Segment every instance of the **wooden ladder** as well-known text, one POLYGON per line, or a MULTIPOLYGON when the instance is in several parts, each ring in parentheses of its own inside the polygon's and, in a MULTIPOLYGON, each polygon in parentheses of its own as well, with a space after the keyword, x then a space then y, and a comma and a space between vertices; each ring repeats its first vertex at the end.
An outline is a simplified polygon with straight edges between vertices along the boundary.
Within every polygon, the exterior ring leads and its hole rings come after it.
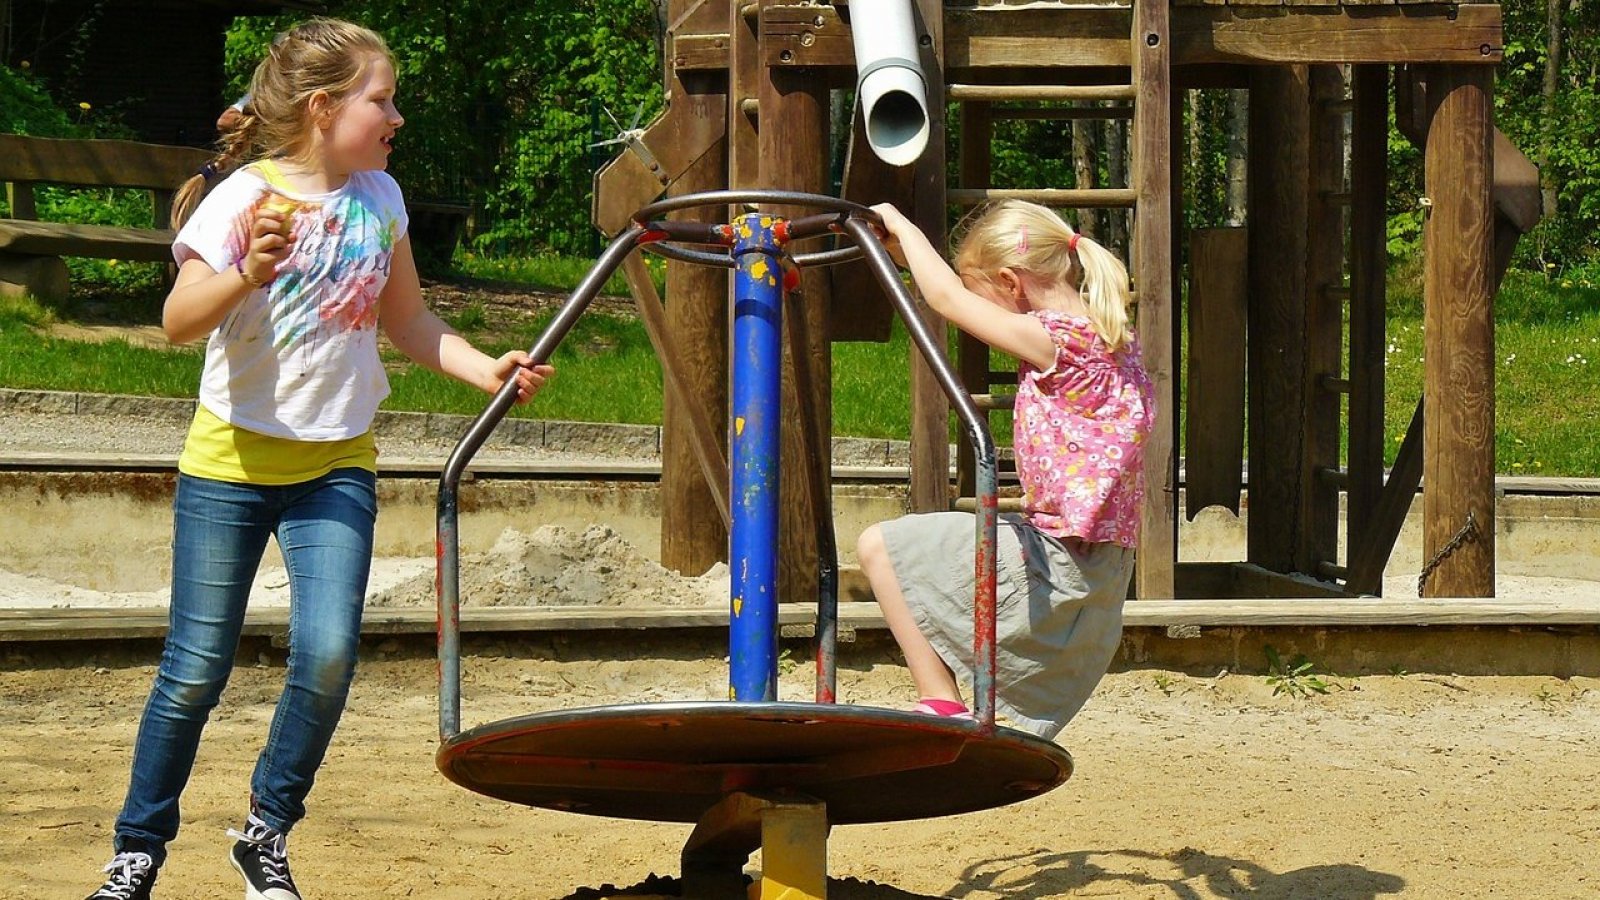
MULTIPOLYGON (((1141 598, 1174 598, 1177 484, 1172 377, 1174 361, 1171 116, 1169 0, 1134 0, 1130 41, 1130 82, 1119 84, 984 85, 948 84, 946 98, 959 107, 961 135, 960 185, 945 192, 950 204, 966 207, 1019 198, 1057 209, 1132 209, 1130 273, 1138 301, 1136 322, 1148 369, 1157 392, 1158 417, 1144 458, 1147 484, 1135 594, 1141 598), (1129 144, 1129 184, 1123 187, 998 189, 990 187, 993 123, 997 119, 1047 116, 1063 118, 1132 119, 1132 135, 1129 144), (1108 104, 1104 106, 998 108, 994 103, 1015 102, 1108 104)), ((993 371, 987 346, 962 332, 958 345, 958 372, 980 411, 1011 410, 1015 392, 995 393, 993 387, 1016 384, 1015 372, 993 371)), ((961 444, 957 465, 957 509, 974 509, 974 464, 970 449, 961 444)), ((1020 499, 1002 499, 1001 511, 1020 510, 1020 499)))

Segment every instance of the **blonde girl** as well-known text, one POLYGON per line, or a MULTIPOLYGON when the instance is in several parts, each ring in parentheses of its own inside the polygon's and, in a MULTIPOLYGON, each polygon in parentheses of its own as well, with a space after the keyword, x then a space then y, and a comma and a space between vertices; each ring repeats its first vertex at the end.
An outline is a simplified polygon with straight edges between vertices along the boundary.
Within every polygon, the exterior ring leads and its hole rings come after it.
MULTIPOLYGON (((1127 269, 1109 250, 1076 232, 1053 212, 1031 203, 1010 200, 978 213, 966 229, 951 268, 921 232, 891 205, 874 207, 926 301, 949 322, 1019 361, 1013 442, 1025 513, 1001 516, 998 536, 996 716, 1009 725, 1049 738, 1057 734, 1078 711, 1108 668, 1120 639, 1122 606, 1131 579, 1143 490, 1142 453, 1155 413, 1152 388, 1130 323, 1127 269)), ((946 512, 908 516, 869 527, 858 540, 858 559, 905 658, 920 697, 915 710, 932 715, 970 716, 959 686, 972 683, 974 521, 969 513, 946 512)))
POLYGON ((305 813, 304 805, 345 704, 355 665, 376 510, 373 417, 389 386, 378 353, 378 326, 398 349, 425 366, 492 393, 512 378, 526 401, 553 372, 517 351, 493 359, 470 346, 423 305, 400 188, 384 170, 402 117, 395 105, 395 68, 379 35, 346 22, 315 18, 278 36, 253 75, 249 103, 224 137, 222 154, 184 188, 175 206, 177 278, 162 310, 164 330, 173 343, 208 338, 197 410, 179 460, 169 635, 137 736, 126 802, 116 823, 113 858, 91 900, 147 899, 179 826, 179 797, 190 776, 204 724, 231 672, 250 586, 270 535, 278 542, 291 584, 290 647, 286 680, 252 778, 248 806, 229 858, 246 883, 246 900, 301 900, 287 863, 286 836, 305 813))

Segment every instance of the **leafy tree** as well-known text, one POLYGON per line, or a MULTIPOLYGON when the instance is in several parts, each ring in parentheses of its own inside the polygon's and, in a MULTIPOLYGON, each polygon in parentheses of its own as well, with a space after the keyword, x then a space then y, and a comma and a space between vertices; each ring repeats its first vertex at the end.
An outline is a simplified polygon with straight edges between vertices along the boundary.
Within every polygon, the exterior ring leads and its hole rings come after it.
MULTIPOLYGON (((385 36, 396 56, 400 87, 399 105, 408 122, 396 141, 395 172, 411 198, 470 202, 473 210, 469 238, 505 250, 588 251, 592 240, 588 219, 593 169, 605 159, 587 146, 615 133, 605 110, 629 116, 638 108, 645 117, 659 108, 661 95, 658 17, 652 0, 474 0, 470 3, 442 4, 420 0, 334 0, 328 13, 370 26, 385 36)), ((272 34, 291 23, 294 18, 238 19, 228 43, 231 78, 240 90, 272 34)))

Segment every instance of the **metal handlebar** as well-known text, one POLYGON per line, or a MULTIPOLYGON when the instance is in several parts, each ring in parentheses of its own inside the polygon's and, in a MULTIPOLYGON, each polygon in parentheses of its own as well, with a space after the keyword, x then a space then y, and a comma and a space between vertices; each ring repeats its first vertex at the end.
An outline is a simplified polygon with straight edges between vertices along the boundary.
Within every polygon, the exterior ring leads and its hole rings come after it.
MULTIPOLYGON (((629 226, 614 238, 529 350, 534 365, 545 363, 629 253, 642 248, 683 262, 735 268, 733 226, 663 219, 668 213, 717 205, 766 204, 818 208, 825 212, 786 221, 782 230, 784 243, 838 233, 851 238, 852 246, 790 257, 796 266, 827 265, 863 258, 904 322, 912 339, 962 423, 975 450, 977 488, 974 632, 974 710, 979 732, 987 735, 995 729, 995 622, 997 522, 997 455, 987 424, 946 359, 943 341, 928 327, 881 240, 882 222, 869 207, 839 198, 785 191, 709 191, 667 199, 636 211, 629 226), (683 244, 726 247, 722 253, 694 249, 683 244)), ((446 462, 441 475, 437 506, 439 724, 442 742, 460 733, 460 618, 459 485, 469 462, 516 401, 516 381, 509 378, 483 411, 471 423, 446 462)), ((820 560, 817 638, 819 700, 832 700, 834 692, 834 642, 837 629, 837 562, 833 552, 831 512, 819 508, 819 555, 831 557, 820 560)))

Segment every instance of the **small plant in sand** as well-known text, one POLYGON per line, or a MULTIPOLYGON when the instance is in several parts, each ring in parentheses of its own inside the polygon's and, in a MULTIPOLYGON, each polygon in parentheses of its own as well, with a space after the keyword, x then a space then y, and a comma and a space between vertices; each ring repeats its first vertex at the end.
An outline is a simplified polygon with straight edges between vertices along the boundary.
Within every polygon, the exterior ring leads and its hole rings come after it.
POLYGON ((1302 653, 1285 662, 1273 646, 1267 645, 1264 650, 1269 665, 1266 681, 1273 689, 1273 695, 1286 694, 1298 698, 1308 697, 1312 694, 1327 694, 1334 685, 1313 671, 1313 665, 1302 653))
POLYGON ((1163 672, 1157 672, 1153 677, 1154 684, 1164 695, 1171 696, 1174 691, 1174 680, 1170 674, 1163 672))

